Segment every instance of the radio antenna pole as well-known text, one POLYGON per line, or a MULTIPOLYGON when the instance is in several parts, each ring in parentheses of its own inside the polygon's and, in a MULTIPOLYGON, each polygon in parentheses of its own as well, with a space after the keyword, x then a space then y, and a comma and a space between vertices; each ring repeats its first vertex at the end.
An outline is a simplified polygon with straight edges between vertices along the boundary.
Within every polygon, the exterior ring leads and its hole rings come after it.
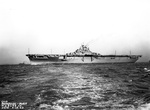
POLYGON ((28 54, 30 54, 30 49, 28 47, 28 54))

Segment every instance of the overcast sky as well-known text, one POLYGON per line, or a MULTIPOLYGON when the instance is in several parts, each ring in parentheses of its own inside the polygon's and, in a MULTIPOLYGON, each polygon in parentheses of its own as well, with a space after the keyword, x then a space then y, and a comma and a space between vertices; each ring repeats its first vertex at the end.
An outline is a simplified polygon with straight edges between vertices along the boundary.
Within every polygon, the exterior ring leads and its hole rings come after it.
POLYGON ((24 55, 28 52, 28 48, 30 48, 30 53, 37 53, 42 54, 53 53, 57 53, 72 52, 79 48, 82 43, 86 44, 90 41, 89 46, 92 51, 97 52, 103 54, 114 54, 116 50, 117 54, 129 54, 131 50, 132 54, 138 54, 143 55, 140 61, 150 61, 150 0, 40 0, 1 0, 0 3, 0 64, 4 64, 25 62, 29 62, 28 58, 24 55))

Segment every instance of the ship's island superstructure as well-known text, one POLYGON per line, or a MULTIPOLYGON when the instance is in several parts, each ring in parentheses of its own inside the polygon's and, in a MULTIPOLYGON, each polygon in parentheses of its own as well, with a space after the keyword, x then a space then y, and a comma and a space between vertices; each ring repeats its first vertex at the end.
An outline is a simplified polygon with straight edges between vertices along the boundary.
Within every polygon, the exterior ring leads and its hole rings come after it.
POLYGON ((70 53, 62 54, 63 55, 59 54, 26 54, 26 55, 29 59, 32 65, 33 64, 39 64, 56 63, 134 63, 138 60, 141 55, 101 55, 101 54, 90 51, 90 49, 85 45, 81 45, 81 47, 74 52, 70 53))

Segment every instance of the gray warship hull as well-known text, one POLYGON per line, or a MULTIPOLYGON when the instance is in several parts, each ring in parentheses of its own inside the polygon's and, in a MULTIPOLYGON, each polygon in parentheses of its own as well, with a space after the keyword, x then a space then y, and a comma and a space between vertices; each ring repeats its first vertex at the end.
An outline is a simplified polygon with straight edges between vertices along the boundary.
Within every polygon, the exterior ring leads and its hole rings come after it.
POLYGON ((70 63, 77 64, 87 64, 94 63, 98 64, 105 63, 134 63, 138 60, 141 55, 102 55, 98 53, 91 52, 86 46, 82 45, 81 47, 74 52, 70 53, 67 53, 63 55, 57 54, 29 54, 25 55, 29 58, 31 64, 33 65, 42 64, 56 64, 54 63, 60 64, 58 63, 63 64, 72 64, 70 63))
POLYGON ((39 53, 38 55, 30 54, 26 55, 29 57, 30 61, 30 62, 32 65, 41 64, 56 63, 78 63, 82 64, 91 63, 134 63, 138 60, 140 56, 135 55, 129 56, 125 55, 127 56, 124 55, 120 56, 115 55, 113 56, 95 56, 97 57, 91 56, 81 56, 83 57, 75 56, 69 57, 65 56, 53 57, 55 56, 51 57, 46 57, 48 58, 44 57, 48 55, 40 55, 39 53), (36 58, 31 58, 32 56, 36 56, 36 58), (40 56, 40 58, 37 57, 40 56), (41 57, 43 56, 43 58, 41 57))

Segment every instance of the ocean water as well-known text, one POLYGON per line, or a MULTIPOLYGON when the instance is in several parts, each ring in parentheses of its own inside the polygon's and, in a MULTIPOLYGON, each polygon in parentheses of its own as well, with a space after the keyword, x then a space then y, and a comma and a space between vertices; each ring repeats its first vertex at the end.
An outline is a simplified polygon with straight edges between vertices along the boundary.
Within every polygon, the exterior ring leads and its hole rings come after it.
MULTIPOLYGON (((38 65, 0 65, 0 92, 1 110, 2 108, 2 102, 6 101, 10 103, 25 103, 22 109, 27 110, 149 110, 150 102, 150 72, 145 71, 144 68, 150 69, 150 63, 137 63, 133 64, 83 64, 68 64, 62 65, 64 64, 38 65)), ((15 108, 8 107, 10 110, 15 108)))

